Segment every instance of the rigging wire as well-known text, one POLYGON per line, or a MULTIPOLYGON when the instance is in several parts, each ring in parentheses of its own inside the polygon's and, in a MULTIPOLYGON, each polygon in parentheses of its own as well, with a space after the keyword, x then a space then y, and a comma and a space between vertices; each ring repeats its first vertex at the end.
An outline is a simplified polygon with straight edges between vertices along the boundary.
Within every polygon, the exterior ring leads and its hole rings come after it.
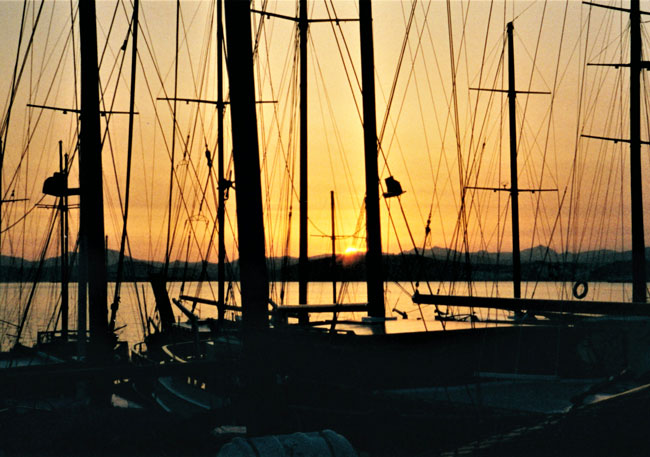
POLYGON ((172 131, 171 154, 169 189, 168 215, 167 226, 167 235, 164 271, 163 276, 167 276, 170 261, 171 247, 172 205, 175 159, 176 131, 177 126, 176 113, 176 104, 178 84, 178 64, 179 42, 180 8, 180 0, 176 0, 176 16, 175 39, 174 79, 173 110, 172 131))
POLYGON ((17 57, 12 78, 11 93, 6 111, 0 127, 0 137, 3 138, 2 145, 2 155, 0 155, 0 170, 2 169, 4 153, 6 145, 6 141, 12 108, 17 92, 18 87, 22 78, 23 72, 28 61, 27 57, 30 53, 32 46, 38 23, 39 23, 45 0, 41 0, 36 18, 32 26, 32 30, 30 36, 19 71, 17 71, 20 51, 22 41, 26 10, 29 3, 25 0, 23 8, 18 47, 17 53, 17 57))
POLYGON ((41 274, 42 273, 46 257, 47 249, 51 240, 52 234, 54 232, 57 212, 53 210, 48 226, 49 228, 44 243, 35 276, 23 313, 22 317, 18 325, 14 342, 14 349, 18 347, 24 329, 29 316, 29 312, 31 308, 36 290, 38 286, 41 274))
POLYGON ((25 220, 34 209, 38 207, 38 206, 42 201, 45 197, 45 195, 43 195, 38 202, 37 202, 27 211, 18 219, 8 226, 3 229, 2 229, 0 233, 4 233, 7 232, 20 223, 25 220))

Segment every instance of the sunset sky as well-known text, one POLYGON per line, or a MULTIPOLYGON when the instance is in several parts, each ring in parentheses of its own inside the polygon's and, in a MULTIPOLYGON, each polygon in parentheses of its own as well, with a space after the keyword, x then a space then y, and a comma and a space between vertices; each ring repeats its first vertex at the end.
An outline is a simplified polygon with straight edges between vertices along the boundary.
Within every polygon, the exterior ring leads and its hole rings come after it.
MULTIPOLYGON (((430 218, 431 233, 426 246, 511 251, 509 193, 466 189, 464 218, 460 216, 462 187, 510 187, 507 98, 504 94, 470 89, 507 89, 505 23, 514 20, 517 89, 552 93, 517 97, 519 187, 557 191, 520 193, 521 248, 550 244, 555 250, 629 249, 629 160, 625 144, 578 138, 582 134, 628 138, 628 70, 585 66, 589 63, 620 63, 629 61, 628 18, 620 12, 591 8, 576 1, 411 1, 373 0, 378 134, 381 142, 380 179, 393 175, 407 192, 398 199, 381 199, 383 250, 392 253, 423 247, 426 222, 430 218)), ((43 231, 50 217, 47 209, 35 209, 20 223, 21 217, 40 200, 43 180, 58 169, 58 140, 63 141, 64 151, 72 154, 76 140, 77 115, 25 107, 27 103, 74 109, 77 37, 70 34, 71 14, 76 14, 76 4, 61 0, 45 4, 11 115, 2 178, 2 198, 27 196, 31 200, 2 207, 2 254, 36 258, 44 242, 43 231)), ((330 254, 330 191, 336 191, 336 234, 348 236, 337 241, 337 252, 364 248, 363 165, 358 22, 312 23, 309 47, 309 255, 330 254)), ((141 7, 133 171, 129 232, 132 255, 142 259, 164 260, 172 142, 172 104, 157 98, 174 96, 174 73, 176 2, 144 0, 141 7)), ((296 23, 252 15, 259 49, 255 63, 258 100, 278 102, 257 105, 268 255, 298 254, 298 112, 296 23)), ((174 156, 175 173, 172 196, 173 258, 199 258, 208 245, 217 211, 205 151, 216 152, 216 108, 210 104, 178 103, 174 156)), ((216 27, 213 1, 182 1, 177 97, 216 100, 216 27)), ((103 101, 106 110, 128 111, 131 39, 125 52, 120 50, 128 32, 132 3, 107 1, 97 3, 103 101)), ((106 232, 110 249, 118 249, 121 225, 117 182, 123 196, 127 134, 127 115, 113 115, 103 149, 106 232)), ((0 1, 0 86, 3 119, 6 115, 19 33, 23 2, 0 1)), ((358 18, 356 1, 310 1, 310 18, 358 18)), ((234 258, 235 199, 231 189, 226 236, 229 258, 234 258)), ((296 17, 296 1, 268 1, 267 11, 296 17)), ((20 53, 22 60, 39 3, 30 3, 20 53)), ((226 110, 226 152, 231 170, 229 120, 226 110)), ((647 114, 642 114, 642 139, 647 140, 647 114)), ((644 173, 650 164, 647 147, 642 150, 644 173)), ((76 184, 76 157, 72 167, 71 184, 76 184)), ((216 262, 215 241, 209 255, 216 262)), ((78 219, 77 210, 72 210, 73 226, 78 219)), ((607 2, 625 7, 629 2, 607 2)), ((48 196, 41 203, 54 203, 48 196)))

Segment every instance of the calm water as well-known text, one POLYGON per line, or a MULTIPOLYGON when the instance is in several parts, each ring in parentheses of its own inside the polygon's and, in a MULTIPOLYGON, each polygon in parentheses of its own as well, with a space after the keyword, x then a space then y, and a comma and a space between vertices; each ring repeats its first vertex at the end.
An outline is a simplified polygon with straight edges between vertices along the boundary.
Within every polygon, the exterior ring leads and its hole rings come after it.
MULTIPOLYGON (((23 344, 29 345, 35 342, 37 331, 59 328, 57 317, 60 307, 60 285, 56 283, 41 283, 32 292, 31 285, 5 283, 0 285, 0 344, 3 350, 9 348, 16 339, 17 327, 23 316, 31 294, 33 296, 21 338, 23 344)), ((153 296, 149 283, 127 283, 122 286, 117 326, 122 328, 119 332, 121 338, 132 344, 142 341, 144 333, 142 321, 146 315, 155 321, 153 296)), ((385 291, 387 315, 401 317, 394 309, 409 314, 409 330, 430 330, 440 325, 435 321, 433 306, 418 307, 412 303, 411 296, 416 288, 414 282, 386 283, 385 291)), ((610 301, 631 300, 631 284, 611 283, 591 283, 586 299, 610 301)), ((549 282, 545 283, 522 283, 522 294, 527 297, 560 299, 570 297, 572 284, 549 282)), ((182 286, 184 294, 213 299, 217 293, 217 283, 170 283, 168 288, 171 299, 179 296, 182 286)), ((366 301, 366 283, 353 282, 337 285, 338 303, 360 303, 366 301)), ((508 282, 478 282, 472 284, 472 295, 512 297, 512 284, 508 282)), ((433 293, 467 295, 468 283, 431 282, 419 284, 420 293, 433 293)), ((280 304, 298 304, 298 283, 290 283, 283 285, 274 282, 271 287, 271 296, 274 302, 280 304)), ((332 283, 318 282, 309 284, 308 302, 312 304, 323 304, 332 303, 332 283)), ((71 329, 76 327, 76 312, 77 290, 73 283, 70 287, 70 307, 69 318, 71 329)), ((217 316, 216 307, 200 304, 196 311, 203 318, 217 316)), ((481 310, 476 313, 483 318, 507 318, 507 313, 481 310)), ((233 283, 229 302, 239 303, 238 283, 233 283)), ((109 296, 112 301, 114 291, 114 283, 109 283, 109 296)), ((360 312, 358 316, 340 315, 341 320, 351 317, 361 317, 360 312)), ((182 318, 180 311, 174 309, 178 319, 182 318)), ((470 310, 457 309, 456 313, 464 313, 470 310)))

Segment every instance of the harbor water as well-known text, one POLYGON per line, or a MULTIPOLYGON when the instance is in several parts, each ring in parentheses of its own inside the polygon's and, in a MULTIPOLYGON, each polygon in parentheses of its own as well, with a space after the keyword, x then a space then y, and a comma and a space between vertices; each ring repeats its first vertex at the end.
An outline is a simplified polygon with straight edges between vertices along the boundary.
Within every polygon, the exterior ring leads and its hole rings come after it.
MULTIPOLYGON (((4 351, 14 345, 20 324, 25 319, 19 342, 27 346, 34 345, 39 331, 59 329, 61 296, 59 283, 46 282, 35 285, 15 283, 0 283, 0 344, 4 351)), ((385 286, 385 301, 386 315, 403 323, 408 316, 408 331, 430 331, 440 327, 434 306, 419 306, 413 303, 411 298, 416 289, 423 293, 463 295, 512 297, 512 282, 433 282, 427 283, 387 282, 385 286)), ((119 338, 131 345, 143 340, 145 332, 153 330, 157 320, 153 295, 150 285, 144 282, 123 283, 121 288, 117 325, 119 338)), ((575 299, 572 294, 573 283, 550 282, 528 283, 522 284, 522 296, 530 298, 575 299)), ((630 301, 632 292, 631 283, 589 283, 585 300, 616 301, 630 301)), ((176 298, 181 294, 211 299, 217 297, 217 282, 172 282, 167 285, 170 298, 176 298)), ((337 283, 336 291, 337 303, 362 303, 366 301, 366 286, 364 282, 337 283)), ((298 305, 298 282, 272 283, 270 287, 270 299, 277 304, 298 305)), ((314 282, 309 284, 308 303, 313 304, 331 304, 333 300, 333 284, 326 282, 314 282)), ((510 312, 463 308, 456 308, 448 311, 461 317, 473 314, 480 320, 503 320, 509 318, 510 312)), ((69 320, 71 328, 76 328, 77 284, 71 284, 69 288, 69 320)), ((217 318, 216 306, 198 304, 194 312, 201 318, 217 318)), ((231 283, 228 289, 228 303, 236 305, 240 303, 238 283, 231 283)), ((362 313, 340 313, 338 320, 361 319, 362 313)), ((108 297, 113 297, 115 284, 109 282, 108 297)), ((174 311, 178 321, 185 318, 176 307, 174 311)), ((312 318, 322 320, 331 318, 331 313, 312 318)), ((447 311, 445 307, 440 307, 440 311, 447 311)))

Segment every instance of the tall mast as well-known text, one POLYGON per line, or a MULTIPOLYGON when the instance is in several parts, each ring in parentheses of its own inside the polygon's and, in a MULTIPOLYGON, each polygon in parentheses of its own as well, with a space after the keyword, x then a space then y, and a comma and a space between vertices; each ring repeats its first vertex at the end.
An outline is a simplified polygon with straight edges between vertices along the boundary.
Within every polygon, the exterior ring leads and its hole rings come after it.
MULTIPOLYGON (((619 63, 611 64, 597 64, 604 66, 611 66, 617 68, 629 66, 630 70, 630 136, 629 140, 588 135, 582 135, 583 137, 607 140, 617 142, 621 141, 630 143, 630 162, 631 218, 633 285, 633 302, 646 303, 646 268, 643 211, 641 164, 640 148, 641 144, 640 133, 641 114, 640 109, 640 73, 642 68, 646 69, 650 67, 648 63, 642 61, 641 23, 640 18, 641 14, 639 0, 630 0, 630 61, 629 65, 619 63)), ((591 6, 622 11, 628 11, 626 9, 593 3, 585 2, 591 6)))
POLYGON ((234 0, 225 0, 225 13, 232 128, 233 156, 235 173, 240 275, 242 304, 245 327, 259 328, 268 326, 267 304, 268 298, 268 279, 266 266, 264 228, 256 112, 251 33, 250 6, 248 1, 234 0))
POLYGON ((218 191, 218 206, 217 210, 218 230, 218 291, 219 317, 223 319, 225 300, 225 217, 225 196, 226 184, 224 176, 224 144, 223 140, 224 128, 223 76, 223 48, 224 44, 223 33, 223 0, 217 0, 217 98, 218 120, 218 191))
POLYGON ((366 216, 367 247, 366 258, 368 306, 368 315, 372 317, 385 317, 383 290, 383 277, 379 201, 379 177, 377 161, 378 145, 376 130, 375 86, 374 81, 374 54, 371 0, 359 0, 360 20, 360 34, 363 106, 364 148, 365 152, 366 216))
POLYGON ((640 11, 639 0, 632 0, 630 8, 630 103, 630 125, 631 209, 632 237, 633 269, 633 301, 645 303, 646 299, 646 267, 644 233, 641 165, 640 144, 640 76, 642 56, 640 22, 640 11))
POLYGON ((332 303, 336 304, 337 300, 336 269, 336 244, 335 221, 335 210, 334 191, 330 191, 331 220, 331 260, 332 282, 332 303))
POLYGON ((80 226, 81 244, 85 256, 88 278, 88 296, 91 354, 100 357, 102 352, 107 349, 108 342, 106 264, 104 237, 103 189, 102 172, 99 98, 99 75, 97 53, 96 14, 94 0, 84 0, 79 2, 80 49, 81 61, 81 118, 79 160, 80 202, 80 226))
POLYGON ((521 270, 520 253, 519 230, 518 182, 517 177, 517 145, 516 122, 516 100, 515 77, 514 56, 513 33, 514 27, 511 21, 507 25, 508 51, 508 76, 509 86, 508 90, 509 108, 510 152, 510 166, 511 186, 510 190, 511 200, 512 228, 512 253, 513 283, 514 298, 521 298, 521 270))
MULTIPOLYGON (((308 246, 308 154, 307 147, 308 143, 307 110, 307 37, 309 25, 307 15, 307 0, 299 0, 300 9, 298 25, 300 42, 300 204, 299 227, 299 304, 307 304, 307 292, 309 275, 308 246)), ((308 320, 308 313, 300 320, 308 320)))
MULTIPOLYGON (((299 267, 298 272, 299 294, 299 304, 303 305, 307 304, 309 273, 308 240, 308 101, 308 76, 307 63, 308 59, 307 50, 309 28, 311 23, 344 22, 356 21, 356 19, 308 19, 308 0, 299 0, 299 13, 298 18, 269 12, 268 11, 250 10, 268 17, 275 17, 296 22, 299 30, 299 46, 300 52, 299 59, 300 65, 299 69, 300 83, 300 132, 299 155, 300 162, 299 169, 299 208, 299 267)), ((299 319, 300 323, 307 323, 309 314, 301 314, 299 319)))
POLYGON ((69 304, 68 289, 68 191, 68 171, 67 167, 68 159, 68 155, 62 153, 62 141, 59 141, 59 151, 60 171, 64 179, 64 188, 66 191, 59 199, 61 258, 61 325, 62 337, 64 341, 68 341, 68 332, 69 328, 68 317, 69 304))
POLYGON ((519 219, 518 195, 522 192, 540 192, 557 191, 557 189, 544 188, 520 189, 518 185, 516 114, 516 93, 529 94, 550 94, 550 92, 532 91, 517 91, 515 83, 514 44, 513 35, 514 27, 513 22, 508 22, 507 27, 508 65, 508 89, 469 88, 474 90, 507 93, 509 101, 509 135, 510 157, 510 172, 511 184, 510 188, 502 187, 484 187, 466 186, 465 189, 501 191, 506 191, 510 193, 511 199, 512 231, 512 260, 513 282, 513 294, 516 299, 521 298, 521 273, 519 219))

